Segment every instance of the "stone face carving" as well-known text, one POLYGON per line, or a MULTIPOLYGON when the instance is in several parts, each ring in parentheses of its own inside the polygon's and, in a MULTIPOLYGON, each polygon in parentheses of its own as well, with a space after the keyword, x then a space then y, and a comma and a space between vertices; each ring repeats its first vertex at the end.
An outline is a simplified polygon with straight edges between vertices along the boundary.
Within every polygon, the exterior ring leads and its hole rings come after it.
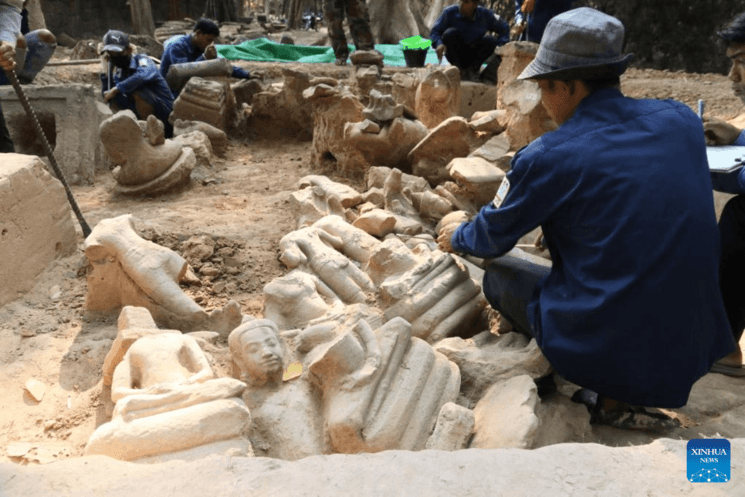
POLYGON ((174 103, 171 120, 180 119, 190 121, 201 121, 211 125, 227 133, 235 118, 235 100, 229 85, 197 77, 193 77, 187 83, 174 103))
POLYGON ((520 73, 533 59, 537 51, 538 45, 531 42, 512 42, 499 48, 498 52, 502 59, 498 72, 497 108, 507 110, 507 117, 504 123, 513 150, 518 150, 534 140, 546 132, 556 128, 556 124, 551 120, 541 102, 540 87, 533 81, 526 80, 520 81, 516 80, 520 73))
POLYGON ((409 154, 409 159, 413 165, 413 174, 426 178, 433 186, 449 179, 446 167, 451 160, 457 157, 466 157, 472 152, 484 144, 488 139, 488 135, 481 135, 472 129, 463 117, 453 117, 444 121, 430 132, 409 154))
POLYGON ((303 329, 295 339, 303 357, 303 373, 299 378, 282 382, 282 373, 288 354, 275 325, 270 320, 259 320, 244 324, 232 333, 229 341, 234 359, 249 386, 243 396, 253 415, 252 440, 258 452, 263 446, 267 454, 293 459, 307 455, 332 452, 353 453, 394 449, 417 450, 424 448, 442 406, 456 398, 460 380, 457 368, 422 341, 411 337, 409 324, 401 319, 393 320, 375 330, 363 319, 355 322, 333 323, 330 327, 322 323, 303 329))
POLYGON ((178 284, 187 272, 187 263, 181 256, 166 248, 142 239, 136 232, 133 219, 129 214, 104 220, 97 224, 83 245, 89 262, 86 309, 93 312, 117 313, 126 305, 145 307, 151 312, 159 325, 184 331, 209 330, 227 334, 241 322, 240 306, 233 300, 223 308, 208 313, 183 293, 178 284))
POLYGON ((176 119, 174 123, 174 136, 188 134, 194 131, 201 131, 207 135, 211 143, 213 152, 223 158, 227 152, 228 142, 228 138, 225 132, 205 122, 197 121, 189 121, 180 119, 176 119))
MULTIPOLYGON (((117 365, 115 360, 106 365, 115 367, 111 387, 111 398, 116 404, 111 421, 98 427, 89 440, 85 451, 86 455, 101 454, 124 460, 133 460, 167 454, 174 458, 190 458, 192 452, 173 454, 209 444, 196 453, 201 457, 210 452, 220 453, 229 448, 234 455, 252 455, 250 445, 244 437, 250 423, 250 413, 240 398, 246 384, 231 378, 216 379, 207 359, 194 338, 178 333, 161 333, 151 328, 148 333, 131 342, 115 340, 115 346, 128 348, 123 355, 119 349, 109 356, 122 359, 117 365)), ((138 330, 124 327, 136 323, 147 324, 142 311, 133 319, 120 319, 119 336, 138 330)), ((130 308, 125 313, 138 314, 130 308)))
POLYGON ((144 137, 142 129, 131 111, 123 111, 116 114, 102 123, 100 127, 101 138, 108 157, 116 166, 112 173, 118 184, 115 191, 128 194, 161 193, 187 180, 196 163, 194 153, 191 149, 171 140, 162 141, 162 128, 157 127, 157 118, 145 127, 148 138, 144 137))
POLYGON ((459 115, 461 106, 460 71, 455 66, 451 66, 446 69, 434 68, 427 71, 417 88, 415 99, 415 109, 420 119, 428 129, 434 128, 447 119, 459 115))
POLYGON ((332 169, 348 176, 358 176, 364 174, 368 164, 361 152, 352 146, 344 139, 345 127, 346 123, 357 123, 363 121, 362 111, 364 107, 357 97, 343 87, 336 88, 321 84, 307 89, 302 95, 313 104, 313 140, 311 162, 314 167, 332 169))

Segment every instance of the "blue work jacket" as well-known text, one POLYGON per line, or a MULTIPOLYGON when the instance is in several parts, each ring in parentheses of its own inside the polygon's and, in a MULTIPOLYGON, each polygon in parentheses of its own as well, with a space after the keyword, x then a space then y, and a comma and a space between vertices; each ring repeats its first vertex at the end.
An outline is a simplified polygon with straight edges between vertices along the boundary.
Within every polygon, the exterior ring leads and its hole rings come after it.
MULTIPOLYGON (((164 79, 166 79, 171 65, 178 64, 202 61, 206 60, 202 51, 192 43, 192 34, 176 36, 168 39, 165 44, 160 66, 160 72, 164 79)), ((233 66, 231 77, 246 79, 250 77, 249 73, 241 68, 233 66)))
POLYGON ((515 23, 519 24, 523 22, 527 19, 527 28, 523 33, 520 39, 524 40, 531 41, 536 43, 540 43, 547 24, 552 18, 571 9, 573 0, 536 0, 533 12, 525 14, 520 11, 524 0, 515 0, 516 11, 515 16, 515 23))
POLYGON ((156 109, 156 116, 162 120, 166 120, 173 107, 173 96, 167 84, 160 74, 154 62, 146 54, 133 54, 131 58, 129 67, 122 69, 111 65, 108 74, 101 74, 102 86, 102 94, 116 86, 123 95, 130 98, 136 90, 145 90, 156 109))
POLYGON ((637 405, 678 408, 686 403, 692 384, 709 371, 713 363, 736 348, 722 302, 718 283, 719 241, 701 121, 688 107, 672 101, 626 99, 615 87, 595 91, 580 103, 571 118, 555 131, 543 135, 516 154, 506 178, 510 185, 500 207, 485 206, 472 222, 461 225, 451 238, 454 249, 485 258, 497 257, 511 250, 520 237, 541 225, 553 262, 550 273, 527 307, 528 319, 539 346, 560 375, 573 382, 618 400, 637 405))
POLYGON ((454 5, 444 9, 442 13, 435 23, 431 30, 430 37, 434 49, 442 44, 442 36, 445 31, 450 28, 456 28, 461 35, 464 43, 468 45, 477 41, 485 36, 487 32, 495 32, 498 36, 498 45, 503 45, 509 42, 509 25, 492 11, 483 7, 477 7, 475 11, 473 20, 467 18, 461 15, 460 10, 458 5, 454 5))

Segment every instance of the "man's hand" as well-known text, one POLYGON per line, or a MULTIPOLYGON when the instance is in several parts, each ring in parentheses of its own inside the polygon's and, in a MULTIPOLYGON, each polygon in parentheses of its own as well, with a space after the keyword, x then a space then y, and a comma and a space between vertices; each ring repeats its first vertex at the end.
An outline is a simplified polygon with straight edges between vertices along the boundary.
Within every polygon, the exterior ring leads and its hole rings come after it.
POLYGON ((709 117, 703 117, 703 123, 704 131, 707 145, 732 145, 739 136, 742 130, 720 119, 709 117))
POLYGON ((0 66, 3 70, 7 71, 14 70, 16 66, 15 61, 15 52, 14 47, 7 42, 3 41, 0 44, 0 66))
POLYGON ((446 48, 444 44, 441 44, 436 48, 436 52, 438 60, 441 63, 444 53, 445 55, 446 48))
POLYGON ((268 75, 266 71, 262 69, 258 69, 250 71, 250 75, 249 79, 258 79, 262 80, 267 79, 268 75))
POLYGON ((535 0, 525 0, 521 7, 521 11, 525 14, 533 12, 533 11, 535 7, 535 0))
POLYGON ((104 101, 107 103, 111 100, 118 94, 119 94, 119 90, 116 86, 114 88, 108 91, 104 94, 104 101))
POLYGON ((454 253, 455 251, 452 246, 451 241, 453 235, 457 229, 462 223, 454 222, 445 225, 441 227, 437 238, 437 242, 440 249, 444 252, 454 253))
POLYGON ((205 50, 204 53, 205 59, 210 60, 215 59, 217 56, 216 48, 213 42, 212 44, 208 45, 205 50))

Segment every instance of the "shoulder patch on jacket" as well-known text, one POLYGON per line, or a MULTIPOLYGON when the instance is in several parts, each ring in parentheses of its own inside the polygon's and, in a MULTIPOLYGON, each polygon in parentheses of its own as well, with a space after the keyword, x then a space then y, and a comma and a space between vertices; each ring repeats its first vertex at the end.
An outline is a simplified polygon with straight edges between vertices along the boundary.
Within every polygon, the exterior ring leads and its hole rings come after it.
POLYGON ((494 208, 499 208, 502 204, 505 198, 509 191, 510 187, 510 183, 507 177, 505 176, 498 190, 492 203, 493 203, 494 208))
POLYGON ((141 58, 139 61, 139 65, 142 66, 147 66, 148 64, 147 59, 145 58, 141 58))

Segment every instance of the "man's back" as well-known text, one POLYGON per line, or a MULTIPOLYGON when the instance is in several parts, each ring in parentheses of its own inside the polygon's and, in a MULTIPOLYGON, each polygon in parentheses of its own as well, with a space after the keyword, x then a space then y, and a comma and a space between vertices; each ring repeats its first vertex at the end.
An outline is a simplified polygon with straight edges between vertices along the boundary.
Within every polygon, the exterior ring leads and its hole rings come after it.
POLYGON ((625 98, 615 89, 604 89, 591 94, 580 105, 572 118, 556 131, 545 135, 515 155, 511 193, 526 202, 505 202, 503 215, 541 223, 553 260, 553 268, 541 291, 539 300, 528 309, 540 345, 550 362, 571 381, 631 404, 674 407, 685 404, 691 385, 733 347, 717 286, 718 236, 700 121, 688 108, 670 101, 637 101, 625 98), (520 195, 528 187, 533 193, 520 195), (634 384, 633 395, 627 388, 634 384))

